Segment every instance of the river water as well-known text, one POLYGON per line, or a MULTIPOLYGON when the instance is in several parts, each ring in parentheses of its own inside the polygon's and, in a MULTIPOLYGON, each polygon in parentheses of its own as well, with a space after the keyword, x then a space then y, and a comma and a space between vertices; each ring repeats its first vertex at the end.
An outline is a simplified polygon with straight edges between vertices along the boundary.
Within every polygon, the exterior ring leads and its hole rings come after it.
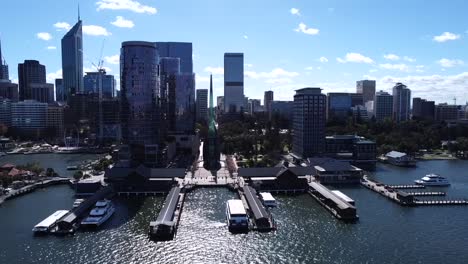
MULTIPOLYGON (((233 235, 228 232, 225 222, 225 201, 237 196, 226 189, 198 189, 188 195, 185 203, 179 228, 175 240, 155 243, 148 240, 147 233, 150 220, 156 219, 165 197, 153 197, 137 199, 116 198, 115 202, 117 209, 115 215, 98 232, 79 232, 71 237, 32 237, 31 228, 55 210, 70 208, 73 201, 73 191, 67 186, 57 186, 41 190, 7 202, 0 207, 0 263, 468 263, 468 207, 424 207, 410 208, 402 207, 360 186, 337 188, 355 200, 360 220, 354 224, 347 224, 339 221, 306 194, 295 196, 276 196, 280 206, 271 210, 279 228, 276 232, 266 233, 253 232, 233 235)), ((371 176, 385 183, 410 183, 430 172, 439 173, 449 178, 451 187, 430 189, 447 191, 447 198, 468 198, 468 161, 427 161, 419 162, 417 168, 400 168, 387 165, 378 165, 377 171, 371 176)))

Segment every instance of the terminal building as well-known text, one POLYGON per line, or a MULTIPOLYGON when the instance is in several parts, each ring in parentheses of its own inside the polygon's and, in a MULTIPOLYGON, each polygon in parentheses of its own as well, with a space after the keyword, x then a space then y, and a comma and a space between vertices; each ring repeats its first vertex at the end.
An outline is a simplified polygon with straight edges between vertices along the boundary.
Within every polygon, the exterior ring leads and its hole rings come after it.
POLYGON ((328 136, 325 138, 326 144, 326 152, 325 156, 328 157, 340 160, 347 161, 360 168, 367 169, 371 169, 375 168, 376 162, 377 151, 377 147, 375 142, 356 135, 336 135, 332 136, 328 136))

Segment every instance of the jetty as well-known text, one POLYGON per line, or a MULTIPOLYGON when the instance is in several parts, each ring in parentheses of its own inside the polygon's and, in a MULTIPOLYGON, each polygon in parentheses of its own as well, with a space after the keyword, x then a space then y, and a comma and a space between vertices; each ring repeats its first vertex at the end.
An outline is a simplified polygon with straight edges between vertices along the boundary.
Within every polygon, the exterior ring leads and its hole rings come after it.
POLYGON ((253 221, 253 230, 264 231, 268 231, 275 230, 276 226, 272 216, 268 210, 263 204, 260 200, 257 195, 257 191, 253 188, 247 185, 243 186, 243 192, 238 193, 241 197, 244 196, 246 201, 248 205, 248 208, 246 208, 250 215, 250 217, 253 221))
POLYGON ((318 202, 334 216, 339 220, 350 221, 354 221, 359 218, 356 212, 356 207, 343 199, 335 193, 327 188, 321 184, 317 182, 309 182, 309 189, 308 193, 318 202))
POLYGON ((181 192, 181 187, 176 186, 171 189, 165 201, 163 207, 160 211, 156 221, 150 222, 149 233, 150 239, 157 241, 161 241, 170 240, 174 238, 177 231, 178 226, 180 219, 184 201, 185 197, 185 193, 181 192))

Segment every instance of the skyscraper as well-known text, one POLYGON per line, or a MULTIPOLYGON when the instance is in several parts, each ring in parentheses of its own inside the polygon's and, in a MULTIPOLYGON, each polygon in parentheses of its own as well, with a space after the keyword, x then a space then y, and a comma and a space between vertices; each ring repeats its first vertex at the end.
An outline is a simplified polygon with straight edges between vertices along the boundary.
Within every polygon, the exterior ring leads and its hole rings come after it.
POLYGON ((99 97, 109 99, 114 97, 115 91, 115 80, 113 75, 108 75, 104 69, 101 69, 97 72, 87 72, 83 79, 84 89, 84 93, 89 94, 91 93, 99 95, 99 97))
POLYGON ((0 80, 0 97, 9 99, 14 102, 17 102, 19 98, 18 91, 18 85, 14 83, 12 83, 8 80, 0 80))
POLYGON ((396 83, 396 84, 393 88, 393 116, 394 120, 398 123, 404 121, 406 121, 410 119, 410 108, 411 94, 411 90, 407 88, 407 86, 401 83, 396 83))
POLYGON ((352 98, 350 93, 328 93, 327 98, 327 119, 332 120, 345 120, 349 116, 352 105, 352 98))
POLYGON ((414 119, 420 119, 433 120, 435 115, 435 102, 433 101, 428 101, 425 99, 420 98, 416 97, 417 98, 413 98, 412 117, 414 119))
POLYGON ((193 135, 195 130, 195 121, 196 117, 195 114, 196 110, 195 105, 195 75, 192 73, 180 73, 175 75, 176 86, 175 97, 170 99, 170 101, 174 100, 175 104, 175 110, 173 123, 175 124, 175 128, 172 132, 176 134, 180 134, 193 135))
POLYGON ((75 94, 83 91, 83 52, 82 29, 82 22, 78 16, 78 21, 65 35, 61 40, 62 60, 63 83, 64 89, 64 100, 67 101, 71 94, 75 94))
POLYGON ((293 128, 294 132, 293 141, 293 154, 299 157, 305 158, 319 155, 325 151, 325 135, 326 113, 326 95, 322 94, 320 88, 305 88, 297 90, 294 96, 294 109, 293 128))
POLYGON ((225 53, 224 56, 224 111, 227 113, 237 113, 243 111, 244 105, 244 57, 243 53, 225 53))
POLYGON ((135 41, 122 42, 120 71, 121 81, 121 103, 122 137, 124 143, 130 145, 131 159, 135 165, 143 163, 149 166, 155 166, 158 164, 159 144, 159 122, 160 118, 158 97, 159 91, 159 74, 158 55, 156 44, 151 42, 135 41))
POLYGON ((269 90, 271 91, 265 91, 264 96, 264 103, 265 111, 268 113, 272 112, 271 111, 271 103, 274 99, 274 95, 273 91, 269 90))
POLYGON ((182 42, 155 42, 156 46, 158 50, 159 57, 163 57, 180 58, 180 72, 185 73, 193 73, 192 50, 192 43, 182 42))
POLYGON ((39 61, 33 60, 25 60, 24 63, 18 64, 19 93, 19 101, 34 99, 32 96, 32 90, 30 86, 31 83, 40 84, 46 84, 46 70, 45 66, 40 64, 39 61))
POLYGON ((374 98, 376 90, 376 81, 374 80, 362 80, 356 82, 356 92, 363 95, 363 103, 374 100, 374 98))
POLYGON ((63 79, 55 79, 55 87, 56 97, 56 101, 61 102, 65 102, 66 100, 64 98, 65 95, 64 94, 63 79))
POLYGON ((388 93, 383 91, 378 91, 375 95, 373 110, 374 112, 374 116, 377 121, 382 121, 387 118, 391 119, 393 114, 393 96, 388 93))
POLYGON ((6 60, 4 58, 2 54, 1 43, 1 39, 0 42, 0 80, 9 80, 9 74, 8 65, 6 64, 6 60))
POLYGON ((196 92, 196 112, 197 120, 200 121, 207 121, 208 119, 208 111, 207 107, 208 103, 208 90, 206 89, 197 89, 196 92))

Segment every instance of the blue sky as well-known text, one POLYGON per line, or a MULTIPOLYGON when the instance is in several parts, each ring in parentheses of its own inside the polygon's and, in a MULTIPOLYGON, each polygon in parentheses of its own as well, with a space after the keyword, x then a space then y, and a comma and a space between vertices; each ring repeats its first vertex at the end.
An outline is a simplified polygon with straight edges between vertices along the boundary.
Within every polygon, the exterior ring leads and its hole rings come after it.
MULTIPOLYGON (((453 103, 453 98, 457 96, 457 103, 464 104, 468 99, 468 17, 466 13, 468 2, 461 0, 442 1, 430 0, 312 0, 297 1, 275 0, 201 0, 197 1, 179 0, 80 0, 81 18, 86 27, 84 39, 84 71, 93 69, 92 63, 99 60, 101 47, 104 40, 103 59, 111 74, 119 75, 118 57, 121 42, 130 40, 165 41, 185 41, 194 43, 194 70, 197 75, 196 88, 208 88, 209 71, 214 73, 216 95, 222 95, 222 69, 224 52, 243 52, 245 60, 245 94, 250 98, 263 98, 263 91, 270 89, 275 90, 275 99, 291 100, 295 89, 310 86, 322 87, 325 93, 340 91, 355 91, 355 81, 368 78, 377 80, 377 89, 390 90, 395 82, 403 82, 413 91, 413 95, 441 102, 453 103)), ((25 59, 36 59, 46 66, 49 82, 61 74, 60 41, 66 31, 67 25, 73 25, 77 19, 77 0, 16 0, 2 2, 2 15, 0 19, 0 30, 3 53, 10 67, 10 79, 17 79, 17 64, 25 59)))

